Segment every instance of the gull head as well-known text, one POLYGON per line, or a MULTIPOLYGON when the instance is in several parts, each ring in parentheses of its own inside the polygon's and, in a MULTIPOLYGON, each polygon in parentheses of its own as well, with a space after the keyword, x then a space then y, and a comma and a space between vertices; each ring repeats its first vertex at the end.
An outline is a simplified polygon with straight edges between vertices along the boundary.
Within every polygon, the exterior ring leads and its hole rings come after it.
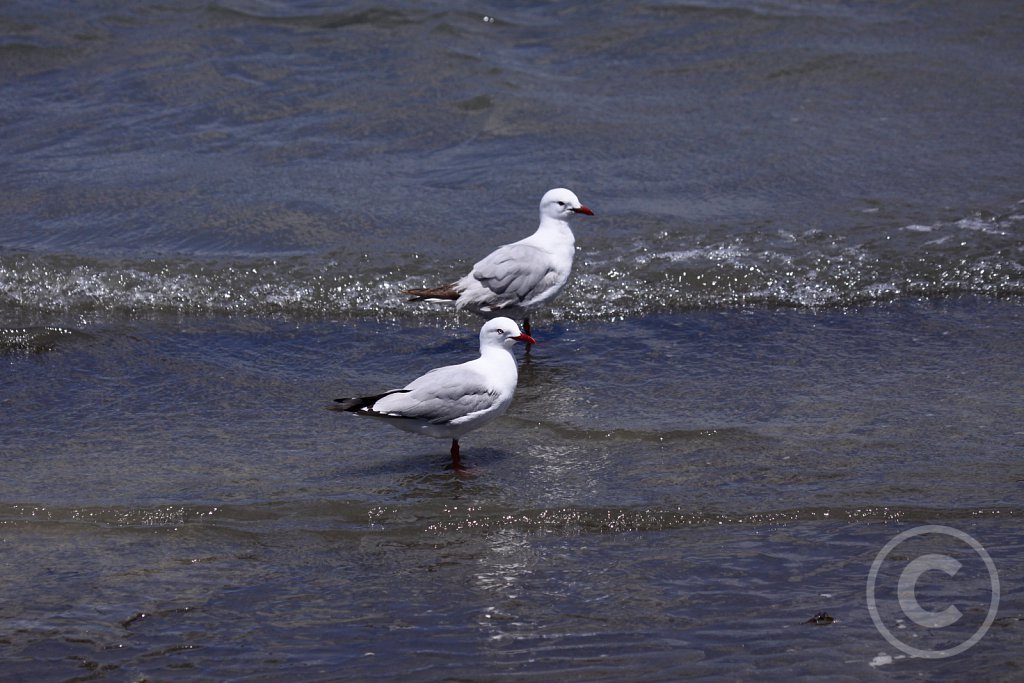
POLYGON ((561 220, 566 220, 575 214, 595 215, 590 209, 582 205, 576 195, 571 191, 565 188, 554 188, 545 193, 540 202, 540 212, 542 219, 547 218, 561 220))
POLYGON ((524 342, 528 344, 536 343, 532 337, 522 332, 516 322, 506 317, 497 317, 486 322, 480 330, 480 341, 481 347, 490 346, 498 346, 510 349, 517 342, 524 342))

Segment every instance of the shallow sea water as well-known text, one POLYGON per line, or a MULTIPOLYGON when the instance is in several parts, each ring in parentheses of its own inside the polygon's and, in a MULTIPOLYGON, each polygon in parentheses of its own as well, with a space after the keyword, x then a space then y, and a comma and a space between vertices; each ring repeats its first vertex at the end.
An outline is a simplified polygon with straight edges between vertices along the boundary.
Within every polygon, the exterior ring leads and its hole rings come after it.
MULTIPOLYGON (((447 445, 325 410, 331 398, 374 379, 371 389, 474 352, 467 334, 387 325, 223 319, 139 321, 60 341, 52 352, 8 354, 3 411, 17 431, 5 433, 3 648, 14 676, 59 679, 89 672, 178 680, 282 677, 506 680, 663 680, 682 677, 831 676, 854 679, 967 674, 1012 680, 1018 662, 1021 451, 1021 306, 1017 303, 972 298, 820 312, 789 310, 704 311, 612 324, 553 324, 537 332, 545 340, 524 359, 517 399, 505 419, 462 440, 468 476, 446 471, 447 445), (947 660, 906 659, 880 637, 867 612, 865 582, 874 557, 897 533, 924 524, 945 524, 973 535, 993 557, 1004 585, 998 621, 970 652, 947 660), (828 626, 803 623, 823 610, 837 620, 828 626), (880 654, 898 657, 891 664, 871 666, 880 654)), ((984 595, 972 583, 933 581, 931 600, 975 608, 984 595)))
POLYGON ((345 4, 251 0, 123 4, 16 0, 0 6, 0 590, 0 680, 133 680, 659 681, 688 679, 1019 680, 1021 672, 1024 373, 1024 109, 1024 13, 1019 2, 574 2, 345 4), (334 397, 398 387, 428 369, 475 355, 478 319, 406 301, 402 289, 453 280, 488 251, 534 229, 538 197, 557 185, 570 186, 597 215, 574 222, 579 252, 570 286, 533 324, 540 343, 520 359, 519 390, 507 416, 462 440, 467 476, 448 471, 448 445, 326 410, 334 397), (900 645, 946 653, 975 635, 975 645, 948 658, 910 657, 900 645), (949 528, 889 546, 894 539, 927 524, 949 528), (992 562, 958 536, 975 538, 992 562))

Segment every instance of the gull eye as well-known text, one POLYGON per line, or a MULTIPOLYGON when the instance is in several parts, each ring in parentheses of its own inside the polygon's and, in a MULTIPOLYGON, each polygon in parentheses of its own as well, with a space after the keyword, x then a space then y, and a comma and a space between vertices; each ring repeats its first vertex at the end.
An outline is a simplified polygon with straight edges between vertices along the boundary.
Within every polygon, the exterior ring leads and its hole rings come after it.
POLYGON ((496 330, 497 334, 502 335, 506 334, 504 330, 499 328, 499 329, 496 330))

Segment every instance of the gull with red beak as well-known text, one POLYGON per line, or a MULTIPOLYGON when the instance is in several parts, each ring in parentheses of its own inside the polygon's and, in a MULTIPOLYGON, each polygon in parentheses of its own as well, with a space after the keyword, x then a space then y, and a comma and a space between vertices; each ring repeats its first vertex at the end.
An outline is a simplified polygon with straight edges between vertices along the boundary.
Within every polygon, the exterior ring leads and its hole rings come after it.
POLYGON ((461 471, 459 437, 491 422, 506 411, 513 398, 518 379, 517 365, 511 350, 516 342, 535 343, 533 338, 523 333, 514 321, 506 317, 498 317, 487 321, 479 331, 480 357, 464 363, 437 368, 416 379, 403 388, 390 390, 373 396, 336 399, 331 409, 380 419, 402 430, 451 440, 452 469, 461 471))
POLYGON ((568 220, 577 214, 594 215, 590 209, 582 205, 574 192, 564 188, 555 188, 544 194, 539 205, 540 225, 533 234, 519 241, 502 246, 475 264, 471 272, 454 283, 438 287, 406 290, 413 297, 412 301, 452 301, 459 310, 466 309, 487 317, 502 316, 522 318, 525 334, 530 334, 529 313, 550 303, 564 287, 570 275, 575 251, 575 239, 568 220))

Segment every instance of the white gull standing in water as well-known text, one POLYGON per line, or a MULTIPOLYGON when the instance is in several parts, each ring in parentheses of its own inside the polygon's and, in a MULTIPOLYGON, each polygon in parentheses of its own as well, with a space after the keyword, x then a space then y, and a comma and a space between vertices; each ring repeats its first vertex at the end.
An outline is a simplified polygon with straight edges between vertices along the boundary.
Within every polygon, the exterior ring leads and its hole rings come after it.
POLYGON ((539 205, 540 223, 535 233, 521 240, 502 246, 475 264, 471 272, 454 283, 433 288, 411 289, 404 292, 416 297, 410 301, 454 301, 457 309, 466 309, 487 317, 498 316, 522 317, 525 334, 530 334, 529 313, 553 300, 562 289, 570 276, 575 250, 575 240, 568 219, 577 214, 593 215, 592 211, 581 203, 574 193, 564 188, 555 188, 544 194, 539 205))
POLYGON ((461 364, 437 368, 416 379, 403 388, 391 390, 373 396, 335 399, 338 404, 331 409, 381 419, 402 430, 451 440, 452 469, 461 470, 459 439, 462 435, 488 424, 506 411, 513 398, 518 378, 516 361, 511 351, 516 342, 535 343, 533 338, 523 333, 514 321, 506 317, 498 317, 485 322, 479 334, 480 357, 461 364))

